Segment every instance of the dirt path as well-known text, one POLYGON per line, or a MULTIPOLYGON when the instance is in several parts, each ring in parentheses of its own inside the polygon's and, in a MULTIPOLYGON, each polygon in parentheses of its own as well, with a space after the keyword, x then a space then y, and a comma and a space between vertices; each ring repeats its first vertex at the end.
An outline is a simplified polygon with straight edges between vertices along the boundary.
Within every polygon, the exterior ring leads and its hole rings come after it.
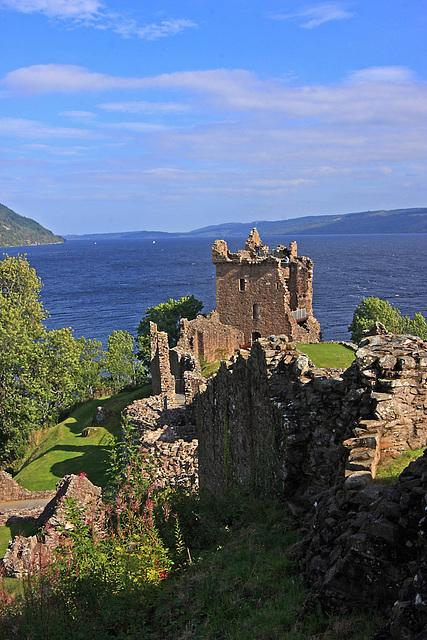
POLYGON ((24 509, 33 508, 40 506, 45 506, 53 498, 41 498, 39 499, 32 499, 16 501, 4 502, 0 502, 0 512, 3 512, 11 510, 15 511, 19 511, 24 509))

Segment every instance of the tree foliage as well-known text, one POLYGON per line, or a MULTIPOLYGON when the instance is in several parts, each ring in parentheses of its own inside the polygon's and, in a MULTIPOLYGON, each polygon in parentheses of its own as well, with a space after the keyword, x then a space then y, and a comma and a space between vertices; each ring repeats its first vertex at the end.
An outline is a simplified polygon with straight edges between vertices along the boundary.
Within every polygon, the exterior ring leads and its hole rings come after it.
POLYGON ((121 330, 116 330, 108 337, 107 350, 104 365, 105 372, 109 375, 109 384, 115 390, 121 389, 128 385, 137 383, 145 373, 145 368, 143 364, 137 357, 135 350, 135 339, 129 332, 121 330))
POLYGON ((413 319, 407 316, 403 316, 398 308, 392 306, 388 301, 382 300, 376 297, 369 297, 371 298, 362 299, 359 304, 355 309, 352 322, 348 329, 351 333, 352 340, 357 343, 361 341, 363 331, 370 329, 373 324, 378 321, 384 324, 387 330, 393 333, 406 333, 418 336, 424 339, 427 339, 427 324, 421 313, 416 313, 413 319))
MULTIPOLYGON (((116 367, 113 377, 115 390, 126 384, 135 377, 135 356, 133 352, 133 338, 128 334, 127 348, 119 348, 119 341, 115 335, 106 355, 98 340, 75 339, 71 328, 47 331, 43 322, 48 315, 40 299, 42 283, 24 256, 6 257, 0 264, 0 464, 9 463, 23 455, 30 432, 56 422, 61 413, 87 398, 95 387, 100 384, 105 359, 108 358, 108 368, 112 371, 116 367), (133 371, 127 377, 124 373, 124 364, 133 371), (114 357, 119 361, 115 365, 114 357)), ((114 332, 120 335, 128 332, 114 332)))
POLYGON ((203 308, 203 303, 192 295, 187 295, 177 300, 171 299, 154 307, 148 307, 138 327, 137 336, 139 350, 138 357, 148 365, 150 358, 150 322, 156 323, 159 331, 164 331, 168 333, 170 347, 174 347, 179 339, 179 323, 181 318, 186 318, 189 320, 195 319, 203 308))

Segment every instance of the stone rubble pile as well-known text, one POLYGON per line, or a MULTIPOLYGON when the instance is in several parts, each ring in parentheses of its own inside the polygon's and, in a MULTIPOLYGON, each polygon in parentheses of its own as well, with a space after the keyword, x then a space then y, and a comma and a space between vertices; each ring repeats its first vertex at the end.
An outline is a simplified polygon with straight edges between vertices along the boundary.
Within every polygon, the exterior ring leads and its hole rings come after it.
POLYGON ((163 484, 167 480, 189 483, 193 485, 198 485, 198 444, 195 425, 187 422, 189 413, 185 406, 179 406, 173 407, 173 397, 166 401, 166 406, 171 408, 165 409, 165 397, 161 395, 135 401, 124 410, 123 414, 137 430, 139 443, 146 449, 148 453, 161 461, 156 479, 159 484, 163 484))
POLYGON ((37 519, 36 524, 42 531, 42 535, 26 537, 19 535, 10 543, 3 560, 3 564, 8 577, 20 578, 33 572, 35 568, 42 566, 47 562, 53 550, 59 543, 62 529, 72 527, 67 520, 66 498, 72 498, 79 509, 83 510, 86 519, 102 530, 104 519, 104 511, 101 499, 101 488, 94 485, 83 475, 67 475, 57 483, 54 497, 46 506, 37 519))

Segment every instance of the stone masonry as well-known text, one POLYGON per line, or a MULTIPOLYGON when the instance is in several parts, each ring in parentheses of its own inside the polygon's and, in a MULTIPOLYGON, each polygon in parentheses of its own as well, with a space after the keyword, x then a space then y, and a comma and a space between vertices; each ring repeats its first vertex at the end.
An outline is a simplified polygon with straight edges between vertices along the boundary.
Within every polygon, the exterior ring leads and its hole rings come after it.
POLYGON ((387 333, 366 338, 357 351, 354 363, 346 371, 318 369, 312 366, 308 358, 286 342, 286 336, 277 336, 254 343, 249 358, 243 352, 235 361, 221 367, 216 377, 208 381, 207 391, 196 398, 199 445, 199 486, 216 494, 222 494, 229 486, 262 482, 287 494, 302 507, 304 495, 309 497, 345 477, 348 486, 363 486, 375 477, 377 460, 396 456, 406 449, 424 446, 427 442, 427 344, 415 336, 398 336, 387 333))
POLYGON ((290 243, 289 248, 281 245, 271 252, 267 246, 263 245, 256 229, 252 229, 244 249, 234 253, 230 252, 224 240, 216 240, 212 248, 212 260, 216 267, 216 288, 217 310, 220 322, 240 330, 244 335, 244 342, 248 343, 260 337, 283 334, 291 341, 306 342, 318 342, 321 338, 320 326, 313 315, 312 303, 313 289, 313 263, 309 258, 297 256, 297 246, 295 242, 290 243))
POLYGON ((21 486, 14 480, 10 474, 4 471, 0 471, 0 502, 7 502, 27 500, 53 497, 55 495, 55 491, 30 491, 21 486))
POLYGON ((236 348, 245 343, 245 337, 243 331, 229 325, 224 324, 220 321, 218 311, 212 311, 207 317, 199 315, 195 320, 190 321, 186 319, 182 319, 180 324, 181 336, 177 346, 182 350, 192 354, 209 362, 216 361, 222 359, 228 359, 234 352, 236 348))

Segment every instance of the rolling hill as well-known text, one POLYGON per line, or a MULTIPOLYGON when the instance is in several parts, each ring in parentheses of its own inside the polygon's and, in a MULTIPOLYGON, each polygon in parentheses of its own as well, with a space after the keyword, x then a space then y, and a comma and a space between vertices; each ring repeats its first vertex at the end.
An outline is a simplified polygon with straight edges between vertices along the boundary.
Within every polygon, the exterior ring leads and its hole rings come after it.
POLYGON ((20 246, 24 246, 42 244, 51 244, 64 242, 63 238, 54 234, 32 219, 24 217, 16 213, 3 204, 0 204, 0 247, 20 246))
POLYGON ((171 233, 152 231, 143 231, 65 236, 70 240, 78 240, 89 239, 93 240, 110 239, 149 239, 181 237, 201 237, 224 238, 236 236, 245 237, 251 229, 256 226, 261 235, 283 235, 288 234, 303 235, 342 234, 427 233, 427 208, 413 208, 409 209, 382 210, 343 214, 311 216, 273 221, 255 221, 243 223, 227 223, 208 226, 184 233, 171 233))

